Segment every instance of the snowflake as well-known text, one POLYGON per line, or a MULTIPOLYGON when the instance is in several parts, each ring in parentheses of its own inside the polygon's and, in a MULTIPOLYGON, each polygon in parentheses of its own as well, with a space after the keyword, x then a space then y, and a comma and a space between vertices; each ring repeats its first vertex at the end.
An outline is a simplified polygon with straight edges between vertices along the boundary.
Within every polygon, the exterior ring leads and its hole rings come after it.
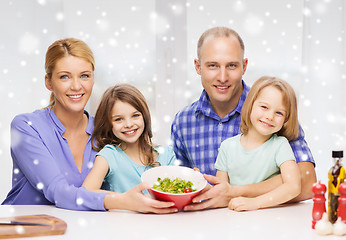
POLYGON ((93 162, 88 162, 87 167, 90 169, 92 169, 93 165, 93 162))
POLYGON ((44 184, 42 182, 38 182, 40 183, 37 183, 36 187, 38 188, 36 189, 42 190, 44 188, 44 184))
POLYGON ((43 6, 44 5, 46 4, 46 0, 37 0, 37 3, 43 6))
POLYGON ((40 44, 40 40, 39 39, 36 35, 28 33, 26 33, 20 37, 19 42, 19 50, 24 53, 29 54, 35 53, 35 51, 39 48, 40 44))
POLYGON ((163 154, 165 151, 165 149, 163 147, 159 147, 157 150, 159 154, 163 154))
POLYGON ((40 105, 43 107, 48 105, 48 103, 47 99, 43 99, 40 101, 40 105))
POLYGON ((260 33, 261 33, 263 25, 264 25, 262 19, 259 17, 255 15, 250 15, 246 20, 244 24, 245 29, 247 33, 252 35, 256 35, 260 33))
POLYGON ((163 119, 165 121, 163 122, 169 123, 171 121, 171 117, 169 115, 165 115, 163 119))
POLYGON ((182 165, 182 161, 177 159, 174 163, 174 165, 178 166, 182 165))
POLYGON ((83 227, 84 227, 88 225, 87 223, 88 223, 86 219, 84 218, 79 218, 78 220, 78 224, 83 227))
POLYGON ((328 114, 327 117, 327 121, 331 123, 333 123, 337 120, 336 119, 335 115, 332 114, 328 114))
POLYGON ((25 230, 23 226, 15 226, 15 231, 19 234, 24 234, 25 232, 25 230))
POLYGON ((303 104, 305 105, 303 106, 309 107, 311 105, 311 101, 308 99, 306 99, 303 104))
POLYGON ((303 11, 303 15, 308 16, 306 17, 311 16, 311 10, 308 8, 304 8, 303 11))
POLYGON ((101 19, 97 19, 99 20, 96 20, 97 25, 98 25, 100 30, 105 31, 107 31, 109 28, 109 22, 107 20, 101 19))
POLYGON ((76 202, 78 206, 79 205, 82 205, 84 202, 85 201, 81 198, 77 198, 76 202))
POLYGON ((64 14, 62 12, 58 12, 56 15, 56 20, 59 21, 63 21, 64 19, 64 14))

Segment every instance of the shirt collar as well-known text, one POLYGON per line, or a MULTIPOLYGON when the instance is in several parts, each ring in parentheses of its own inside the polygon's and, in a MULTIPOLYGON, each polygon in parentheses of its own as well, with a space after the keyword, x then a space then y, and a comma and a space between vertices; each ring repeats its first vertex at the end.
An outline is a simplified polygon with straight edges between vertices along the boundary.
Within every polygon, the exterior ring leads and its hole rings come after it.
MULTIPOLYGON (((209 97, 206 91, 203 89, 202 93, 198 101, 196 109, 196 115, 201 114, 202 114, 208 117, 213 118, 217 120, 221 120, 220 118, 215 112, 211 105, 209 97)), ((244 81, 242 79, 243 91, 237 105, 235 109, 231 112, 226 115, 223 119, 224 121, 228 121, 235 113, 239 113, 240 115, 241 110, 247 95, 250 89, 250 87, 246 85, 244 81)))

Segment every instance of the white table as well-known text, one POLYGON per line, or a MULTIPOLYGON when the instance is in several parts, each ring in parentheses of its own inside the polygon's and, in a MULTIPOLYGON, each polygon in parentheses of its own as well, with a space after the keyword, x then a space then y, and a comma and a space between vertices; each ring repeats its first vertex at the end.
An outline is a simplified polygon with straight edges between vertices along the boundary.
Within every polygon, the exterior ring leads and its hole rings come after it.
POLYGON ((85 240, 90 239, 94 239, 98 240, 103 239, 134 239, 173 240, 181 240, 185 239, 194 240, 249 239, 288 239, 292 240, 325 239, 346 239, 346 237, 328 236, 319 236, 316 231, 311 229, 312 201, 307 201, 295 204, 288 204, 280 207, 246 212, 237 212, 226 209, 215 209, 193 212, 182 212, 164 215, 148 214, 143 214, 127 211, 95 212, 75 211, 60 209, 53 206, 36 205, 32 206, 27 205, 17 206, 0 206, 0 217, 4 217, 39 214, 47 214, 60 218, 66 222, 68 226, 65 235, 34 237, 25 239, 49 240, 58 239, 85 240))

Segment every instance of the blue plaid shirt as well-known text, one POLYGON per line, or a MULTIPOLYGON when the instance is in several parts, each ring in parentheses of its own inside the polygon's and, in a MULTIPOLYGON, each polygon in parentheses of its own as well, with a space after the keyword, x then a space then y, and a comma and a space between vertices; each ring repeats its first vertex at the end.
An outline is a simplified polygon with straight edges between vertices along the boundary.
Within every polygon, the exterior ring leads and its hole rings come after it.
MULTIPOLYGON (((245 100, 250 88, 243 82, 244 88, 236 108, 222 119, 216 114, 212 107, 208 95, 204 89, 199 100, 186 107, 177 113, 171 127, 171 136, 175 153, 180 165, 191 167, 197 167, 203 173, 214 175, 217 173, 214 165, 216 160, 221 142, 240 133, 240 126, 241 120, 240 113, 245 100)), ((312 154, 304 138, 304 132, 300 126, 299 137, 295 140, 290 142, 293 151, 297 162, 305 161, 309 161, 315 164, 312 154)))

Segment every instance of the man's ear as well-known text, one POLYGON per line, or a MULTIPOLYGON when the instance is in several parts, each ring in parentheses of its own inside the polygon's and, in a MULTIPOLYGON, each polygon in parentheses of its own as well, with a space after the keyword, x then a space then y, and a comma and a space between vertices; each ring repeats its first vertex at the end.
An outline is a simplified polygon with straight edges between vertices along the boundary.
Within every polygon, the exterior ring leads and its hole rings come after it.
POLYGON ((248 59, 246 58, 244 58, 243 63, 243 68, 242 75, 244 75, 247 69, 248 61, 248 59))
POLYGON ((198 59, 194 59, 195 71, 196 69, 197 74, 201 75, 201 67, 200 63, 198 59))
POLYGON ((51 78, 50 80, 47 74, 45 76, 45 84, 46 88, 50 91, 52 91, 51 80, 51 78))

